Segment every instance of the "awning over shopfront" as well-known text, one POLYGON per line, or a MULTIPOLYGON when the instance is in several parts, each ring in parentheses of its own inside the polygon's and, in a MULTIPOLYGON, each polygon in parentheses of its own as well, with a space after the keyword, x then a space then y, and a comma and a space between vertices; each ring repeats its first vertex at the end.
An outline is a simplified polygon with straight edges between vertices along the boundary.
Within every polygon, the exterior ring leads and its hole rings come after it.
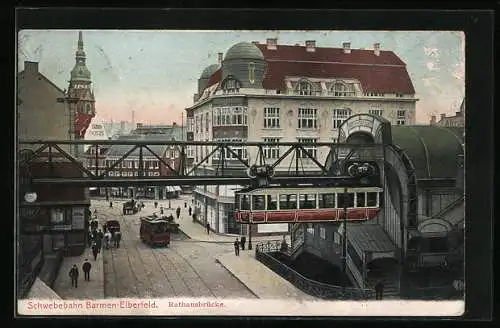
POLYGON ((169 192, 173 193, 179 191, 183 190, 179 187, 181 186, 166 186, 166 191, 169 192))
POLYGON ((390 239, 381 226, 377 224, 347 224, 347 238, 353 247, 360 256, 363 254, 371 254, 367 260, 367 262, 377 258, 392 258, 396 259, 396 246, 390 239))

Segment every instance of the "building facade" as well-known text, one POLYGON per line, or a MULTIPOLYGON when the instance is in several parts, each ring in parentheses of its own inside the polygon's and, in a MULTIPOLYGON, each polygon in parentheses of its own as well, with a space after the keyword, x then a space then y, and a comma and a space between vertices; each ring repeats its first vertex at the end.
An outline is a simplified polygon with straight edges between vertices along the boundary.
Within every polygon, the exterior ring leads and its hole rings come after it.
POLYGON ((435 125, 447 127, 458 127, 465 128, 465 99, 464 97, 461 104, 459 109, 454 116, 448 116, 447 118, 446 114, 441 114, 440 119, 440 121, 436 121, 436 117, 433 115, 430 122, 431 125, 435 125))
MULTIPOLYGON (((187 109, 188 131, 193 140, 200 141, 325 142, 336 141, 339 126, 351 116, 360 113, 367 113, 383 117, 395 125, 415 124, 415 91, 404 62, 393 52, 380 50, 380 44, 375 44, 373 50, 351 49, 350 43, 344 43, 342 48, 319 48, 313 40, 306 41, 304 46, 279 45, 276 39, 268 39, 265 44, 254 42, 241 42, 231 47, 224 56, 219 53, 219 63, 207 67, 200 76, 194 104, 187 109)), ((246 233, 243 227, 235 227, 230 214, 234 205, 234 191, 242 186, 206 186, 195 189, 195 209, 201 222, 208 222, 218 232, 246 233)), ((212 175, 221 155, 225 157, 227 168, 241 170, 243 166, 234 161, 234 154, 216 154, 202 163, 195 175, 212 175)), ((288 231, 288 225, 257 225, 255 233, 282 233, 288 231)), ((200 146, 193 149, 195 163, 200 163, 212 149, 200 146)), ((265 148, 265 156, 271 160, 279 158, 283 151, 280 147, 273 146, 265 148)), ((239 156, 251 162, 257 154, 241 147, 233 149, 239 156)), ((306 150, 320 162, 324 162, 328 154, 311 146, 306 150)), ((316 169, 314 163, 304 155, 301 166, 308 170, 316 169)), ((287 158, 277 167, 277 171, 287 171, 293 158, 287 158)))

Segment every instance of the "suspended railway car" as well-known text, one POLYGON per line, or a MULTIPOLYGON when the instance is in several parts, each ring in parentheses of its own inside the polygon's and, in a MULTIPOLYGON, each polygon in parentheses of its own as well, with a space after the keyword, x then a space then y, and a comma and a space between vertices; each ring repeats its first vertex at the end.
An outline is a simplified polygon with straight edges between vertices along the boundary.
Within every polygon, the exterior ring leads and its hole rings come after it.
POLYGON ((283 223, 306 222, 329 222, 343 220, 344 206, 347 210, 347 220, 354 221, 359 221, 372 219, 379 213, 383 189, 378 187, 341 188, 337 187, 297 187, 293 188, 267 187, 268 188, 249 189, 241 190, 235 193, 235 208, 234 217, 237 223, 283 223))

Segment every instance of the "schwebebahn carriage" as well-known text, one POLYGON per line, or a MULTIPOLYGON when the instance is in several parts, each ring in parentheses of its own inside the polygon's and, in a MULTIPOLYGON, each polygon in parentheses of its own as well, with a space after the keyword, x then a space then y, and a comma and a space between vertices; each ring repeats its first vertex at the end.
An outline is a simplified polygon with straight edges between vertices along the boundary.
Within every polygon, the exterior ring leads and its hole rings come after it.
POLYGON ((319 222, 332 222, 344 219, 344 207, 347 211, 347 221, 360 221, 372 219, 379 213, 383 189, 379 187, 295 187, 291 188, 275 187, 266 187, 264 188, 251 188, 240 190, 235 193, 235 208, 234 217, 237 223, 256 223, 260 224, 269 223, 319 222))

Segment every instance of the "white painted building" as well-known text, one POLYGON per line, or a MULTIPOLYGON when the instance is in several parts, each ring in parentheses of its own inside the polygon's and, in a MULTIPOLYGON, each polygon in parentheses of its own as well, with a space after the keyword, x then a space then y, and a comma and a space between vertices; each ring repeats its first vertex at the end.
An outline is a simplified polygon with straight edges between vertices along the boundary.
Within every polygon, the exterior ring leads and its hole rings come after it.
MULTIPOLYGON (((393 52, 380 50, 380 44, 375 44, 372 50, 350 49, 350 43, 344 43, 341 48, 324 48, 316 47, 315 41, 306 41, 304 46, 277 45, 277 39, 268 39, 265 44, 254 42, 241 42, 231 47, 225 54, 219 53, 219 63, 206 68, 198 81, 198 89, 192 106, 186 109, 188 121, 188 140, 205 141, 318 142, 336 141, 340 124, 350 116, 361 113, 368 113, 382 116, 395 125, 415 124, 415 91, 405 63, 393 52)), ((234 204, 234 192, 242 186, 206 186, 195 188, 195 207, 200 223, 209 222, 211 227, 218 232, 242 233, 242 228, 238 227, 232 218, 232 211, 234 204)), ((212 175, 217 164, 220 154, 215 154, 194 174, 201 175, 212 175)), ((288 231, 288 224, 269 225, 264 223, 256 228, 256 233, 271 233, 288 231)), ((271 162, 283 155, 285 147, 270 146, 264 149, 265 155, 271 162)), ((210 147, 198 146, 191 150, 196 164, 202 161, 211 151, 210 147)), ((234 147, 234 151, 251 163, 255 161, 257 148, 245 149, 234 147)), ((305 149, 320 162, 325 163, 328 150, 310 146, 305 149)), ((224 154, 227 167, 241 170, 243 166, 229 152, 224 154)), ((312 161, 303 153, 301 157, 301 169, 310 170, 317 168, 312 161)), ((289 169, 293 156, 288 156, 276 169, 285 171, 289 169)))

